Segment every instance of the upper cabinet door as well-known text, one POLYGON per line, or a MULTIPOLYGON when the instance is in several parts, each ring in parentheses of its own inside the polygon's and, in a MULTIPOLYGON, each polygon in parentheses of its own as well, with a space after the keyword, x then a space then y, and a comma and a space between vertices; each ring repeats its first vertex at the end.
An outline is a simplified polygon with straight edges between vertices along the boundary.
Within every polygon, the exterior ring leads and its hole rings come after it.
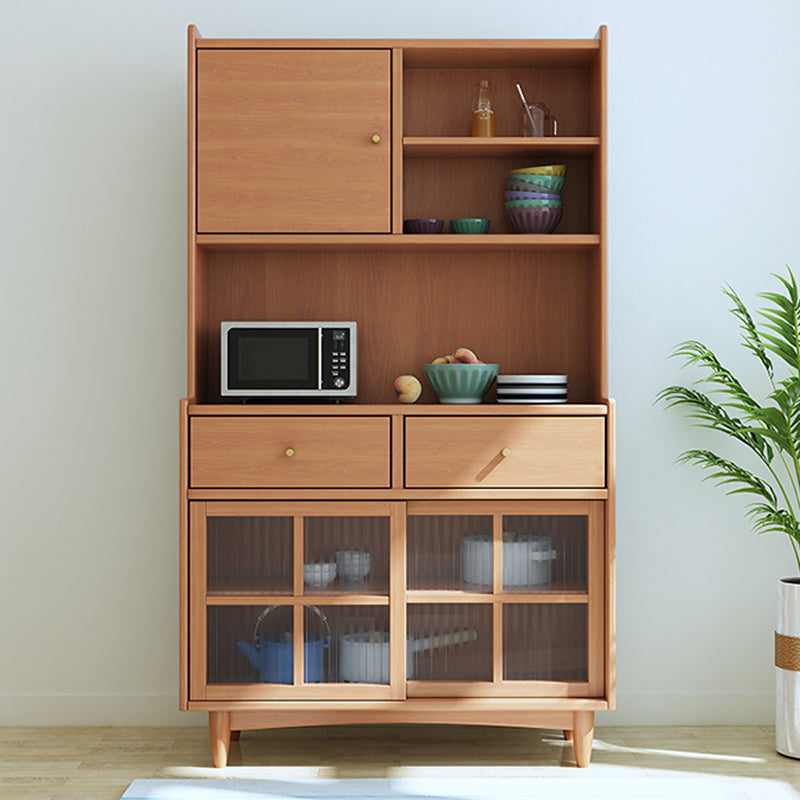
POLYGON ((390 232, 390 193, 391 105, 390 50, 314 50, 200 49, 197 54, 197 216, 199 233, 223 233, 390 232))

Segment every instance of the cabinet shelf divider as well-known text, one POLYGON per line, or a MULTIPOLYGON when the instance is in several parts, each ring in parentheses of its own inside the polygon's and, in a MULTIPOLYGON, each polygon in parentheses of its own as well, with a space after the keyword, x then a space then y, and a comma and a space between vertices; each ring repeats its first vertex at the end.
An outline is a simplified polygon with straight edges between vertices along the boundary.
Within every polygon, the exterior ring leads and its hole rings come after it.
POLYGON ((403 157, 491 157, 524 155, 534 157, 539 154, 551 156, 589 156, 599 151, 600 138, 596 136, 567 137, 442 137, 407 136, 403 138, 403 157))

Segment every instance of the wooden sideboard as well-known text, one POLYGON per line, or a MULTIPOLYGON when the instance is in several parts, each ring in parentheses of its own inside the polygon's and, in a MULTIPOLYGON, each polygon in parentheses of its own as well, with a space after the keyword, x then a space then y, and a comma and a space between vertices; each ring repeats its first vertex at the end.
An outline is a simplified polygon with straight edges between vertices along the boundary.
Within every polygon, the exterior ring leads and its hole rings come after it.
POLYGON ((557 728, 573 739, 577 764, 590 763, 594 712, 614 707, 614 405, 607 395, 606 244, 606 32, 587 40, 205 40, 189 27, 188 393, 181 405, 181 709, 208 711, 214 764, 225 766, 231 735, 251 728, 381 722, 483 724, 557 728), (220 322, 230 320, 357 320, 359 397, 343 404, 234 403, 220 397, 220 322), (415 405, 394 402, 392 379, 463 345, 510 373, 557 373, 569 376, 569 403, 545 405, 500 405, 490 393, 480 405, 441 405, 428 387, 415 405), (504 179, 509 169, 547 163, 567 164, 563 218, 555 234, 514 234, 504 219, 504 179), (519 137, 517 81, 549 106, 558 119, 558 137, 519 137), (486 235, 404 235, 404 217, 491 218, 486 235), (483 78, 496 84, 497 137, 482 139, 468 136, 473 86, 483 78), (320 574, 320 564, 337 565, 335 577, 320 574))

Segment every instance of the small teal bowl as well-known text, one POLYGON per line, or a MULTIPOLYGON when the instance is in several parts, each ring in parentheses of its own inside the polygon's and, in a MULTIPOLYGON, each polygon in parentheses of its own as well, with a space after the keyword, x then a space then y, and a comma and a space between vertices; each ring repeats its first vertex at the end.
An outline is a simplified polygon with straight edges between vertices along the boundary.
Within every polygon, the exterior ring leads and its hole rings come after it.
POLYGON ((450 220, 450 225, 453 232, 459 234, 485 234, 488 230, 490 226, 490 220, 481 218, 462 218, 450 220))
POLYGON ((499 364, 426 364, 422 366, 425 379, 437 395, 441 404, 480 404, 497 376, 499 364))

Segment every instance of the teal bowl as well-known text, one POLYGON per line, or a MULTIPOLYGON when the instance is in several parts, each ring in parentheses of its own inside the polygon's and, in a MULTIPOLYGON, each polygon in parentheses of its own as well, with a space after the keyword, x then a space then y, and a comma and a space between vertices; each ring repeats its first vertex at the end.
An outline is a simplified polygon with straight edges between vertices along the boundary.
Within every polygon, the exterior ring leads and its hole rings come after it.
POLYGON ((469 364, 455 363, 453 364, 423 364, 423 373, 427 382, 438 396, 440 403, 447 404, 481 404, 484 395, 488 392, 498 373, 499 364, 469 364))
POLYGON ((537 199, 531 199, 529 200, 522 200, 506 201, 505 205, 506 209, 525 208, 563 208, 563 202, 559 200, 537 199))
POLYGON ((518 186, 526 186, 529 190, 531 186, 535 186, 547 191, 554 192, 561 192, 565 183, 565 178, 561 176, 542 175, 534 174, 508 174, 506 182, 506 189, 512 191, 525 189, 517 189, 518 186))
POLYGON ((488 230, 490 226, 490 220, 481 218, 462 218, 450 220, 450 225, 453 232, 459 234, 485 234, 488 230))

